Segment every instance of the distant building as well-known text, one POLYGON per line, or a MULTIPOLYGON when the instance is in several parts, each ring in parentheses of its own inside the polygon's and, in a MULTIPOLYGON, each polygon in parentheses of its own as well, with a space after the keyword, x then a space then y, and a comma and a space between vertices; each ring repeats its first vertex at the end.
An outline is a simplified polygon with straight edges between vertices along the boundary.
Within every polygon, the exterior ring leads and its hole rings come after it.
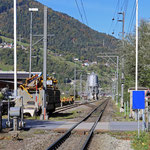
POLYGON ((89 63, 83 63, 82 66, 84 66, 89 67, 89 63))
POLYGON ((11 43, 3 43, 3 48, 11 48, 9 49, 13 48, 13 44, 11 43))

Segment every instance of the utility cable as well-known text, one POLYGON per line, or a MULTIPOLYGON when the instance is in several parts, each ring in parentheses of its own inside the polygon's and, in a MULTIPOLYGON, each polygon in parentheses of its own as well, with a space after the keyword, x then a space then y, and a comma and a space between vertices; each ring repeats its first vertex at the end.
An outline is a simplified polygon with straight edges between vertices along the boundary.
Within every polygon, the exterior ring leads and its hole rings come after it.
POLYGON ((87 26, 89 26, 87 17, 86 12, 84 6, 83 1, 81 0, 81 4, 83 11, 86 22, 87 26))
POLYGON ((115 20, 116 12, 118 11, 119 7, 119 5, 120 1, 118 0, 117 3, 114 13, 111 24, 109 28, 108 33, 109 34, 115 20))
POLYGON ((131 31, 133 23, 133 21, 135 18, 136 9, 135 4, 136 6, 136 0, 135 0, 133 4, 132 13, 131 11, 131 16, 128 27, 127 33, 129 33, 131 31))
POLYGON ((84 23, 83 17, 78 4, 77 0, 75 0, 76 5, 80 16, 83 23, 84 23))

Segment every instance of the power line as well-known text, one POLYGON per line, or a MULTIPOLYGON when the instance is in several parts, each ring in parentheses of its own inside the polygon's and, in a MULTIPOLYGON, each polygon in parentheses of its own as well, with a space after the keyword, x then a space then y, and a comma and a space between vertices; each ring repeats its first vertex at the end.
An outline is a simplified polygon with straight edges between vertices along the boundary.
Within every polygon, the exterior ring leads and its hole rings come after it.
POLYGON ((89 26, 86 13, 84 6, 83 1, 81 0, 81 4, 83 11, 86 22, 87 25, 89 26))
POLYGON ((126 4, 124 9, 125 15, 126 16, 128 8, 128 2, 130 1, 126 0, 126 4))
POLYGON ((118 12, 124 12, 126 17, 127 13, 129 0, 118 0, 116 6, 114 14, 110 28, 109 29, 109 30, 108 34, 112 28, 113 33, 112 31, 112 34, 114 34, 118 33, 119 28, 118 25, 118 21, 116 21, 120 19, 119 18, 118 12))
POLYGON ((75 0, 76 5, 80 16, 83 23, 84 23, 83 17, 78 4, 77 0, 75 0))
POLYGON ((117 3, 114 13, 111 24, 108 31, 109 34, 115 20, 115 16, 117 11, 118 11, 119 7, 119 2, 121 1, 118 0, 117 3))
POLYGON ((136 7, 135 8, 136 2, 136 0, 135 0, 133 4, 132 13, 131 11, 131 16, 128 27, 127 33, 131 32, 132 27, 134 19, 135 19, 136 7))

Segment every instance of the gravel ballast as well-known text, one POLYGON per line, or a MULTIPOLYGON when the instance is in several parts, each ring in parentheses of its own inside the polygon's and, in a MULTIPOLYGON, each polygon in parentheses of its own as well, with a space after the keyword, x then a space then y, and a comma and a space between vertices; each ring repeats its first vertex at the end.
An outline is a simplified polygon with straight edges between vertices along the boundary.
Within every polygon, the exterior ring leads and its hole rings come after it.
POLYGON ((106 133, 104 134, 95 134, 94 137, 93 137, 89 147, 89 150, 134 150, 131 148, 131 144, 129 140, 124 140, 116 139, 116 138, 111 136, 106 133))

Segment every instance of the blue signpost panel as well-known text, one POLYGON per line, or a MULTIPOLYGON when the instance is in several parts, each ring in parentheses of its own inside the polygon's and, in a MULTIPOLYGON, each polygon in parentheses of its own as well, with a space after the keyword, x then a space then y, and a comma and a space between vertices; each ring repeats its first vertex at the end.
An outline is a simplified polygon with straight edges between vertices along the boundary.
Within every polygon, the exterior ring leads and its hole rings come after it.
POLYGON ((145 109, 145 91, 133 91, 133 95, 132 99, 133 97, 133 102, 132 109, 145 109))

